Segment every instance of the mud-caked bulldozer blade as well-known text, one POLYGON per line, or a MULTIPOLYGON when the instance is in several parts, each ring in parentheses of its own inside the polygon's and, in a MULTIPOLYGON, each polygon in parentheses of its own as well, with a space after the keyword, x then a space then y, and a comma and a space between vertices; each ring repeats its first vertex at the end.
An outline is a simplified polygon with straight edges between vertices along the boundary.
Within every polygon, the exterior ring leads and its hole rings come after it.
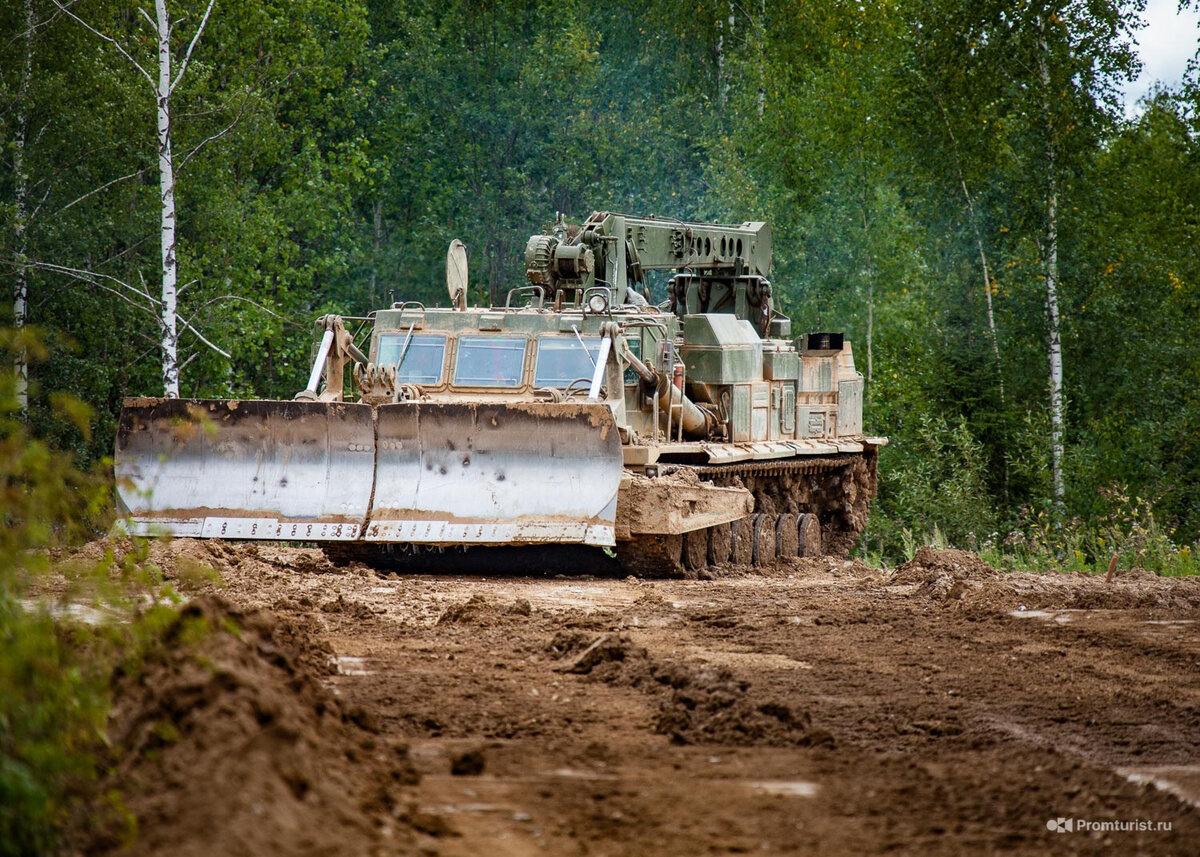
POLYGON ((382 405, 316 402, 129 399, 122 412, 115 454, 118 500, 131 532, 209 538, 321 541, 357 540, 430 544, 614 543, 616 497, 622 471, 621 442, 610 410, 606 405, 562 403, 405 403, 382 405))
POLYGON ((364 538, 371 541, 447 544, 502 544, 575 543, 613 546, 617 494, 622 473, 622 453, 618 431, 609 406, 600 404, 520 402, 504 403, 404 403, 379 406, 376 418, 376 475, 373 510, 364 538))
POLYGON ((344 540, 358 538, 368 516, 374 465, 374 427, 370 407, 356 404, 264 400, 242 401, 159 399, 126 399, 118 428, 115 456, 118 501, 133 533, 244 539, 344 540))

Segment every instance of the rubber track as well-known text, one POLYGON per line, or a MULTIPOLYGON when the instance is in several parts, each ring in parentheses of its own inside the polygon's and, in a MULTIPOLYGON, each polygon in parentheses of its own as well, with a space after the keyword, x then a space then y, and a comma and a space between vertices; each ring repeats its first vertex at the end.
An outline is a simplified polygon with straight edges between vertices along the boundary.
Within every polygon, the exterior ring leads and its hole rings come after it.
POLYGON ((815 458, 766 460, 725 464, 705 465, 675 464, 663 466, 659 469, 664 475, 682 471, 691 471, 702 477, 711 476, 734 476, 743 475, 766 476, 790 474, 805 475, 832 471, 846 467, 861 456, 853 454, 843 456, 815 458))

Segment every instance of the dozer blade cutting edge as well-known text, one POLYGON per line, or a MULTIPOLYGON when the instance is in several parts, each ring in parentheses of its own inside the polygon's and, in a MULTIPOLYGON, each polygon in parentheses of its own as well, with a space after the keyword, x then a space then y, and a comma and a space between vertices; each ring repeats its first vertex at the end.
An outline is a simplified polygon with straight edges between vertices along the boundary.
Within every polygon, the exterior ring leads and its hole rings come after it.
POLYGON ((122 410, 115 456, 118 499, 130 532, 211 538, 324 541, 356 540, 432 544, 507 544, 552 543, 613 544, 617 493, 622 472, 621 445, 612 412, 606 405, 538 402, 437 404, 417 402, 381 405, 313 402, 129 399, 122 410))

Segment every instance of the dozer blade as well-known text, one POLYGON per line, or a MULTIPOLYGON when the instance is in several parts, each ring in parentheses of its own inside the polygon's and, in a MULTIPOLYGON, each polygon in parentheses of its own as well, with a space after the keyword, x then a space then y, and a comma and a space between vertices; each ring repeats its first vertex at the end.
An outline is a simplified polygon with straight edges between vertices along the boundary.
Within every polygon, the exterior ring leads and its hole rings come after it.
POLYGON ((621 444, 612 411, 606 405, 569 403, 414 403, 387 404, 377 409, 374 508, 364 538, 370 541, 439 544, 502 544, 569 543, 613 545, 617 493, 622 472, 621 444))
POLYGON ((359 537, 368 515, 374 468, 374 433, 370 406, 324 402, 127 399, 120 417, 115 454, 118 500, 132 533, 240 539, 351 540, 359 537))

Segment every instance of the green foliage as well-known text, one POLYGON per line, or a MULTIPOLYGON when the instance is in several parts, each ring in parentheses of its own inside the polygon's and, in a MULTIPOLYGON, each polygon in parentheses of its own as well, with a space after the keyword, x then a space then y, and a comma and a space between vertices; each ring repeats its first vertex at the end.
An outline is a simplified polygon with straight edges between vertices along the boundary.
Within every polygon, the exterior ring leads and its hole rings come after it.
MULTIPOLYGON (((0 370, 0 487, 3 519, 0 528, 0 856, 50 854, 69 817, 69 799, 88 793, 97 771, 107 722, 109 677, 115 663, 135 664, 158 630, 174 617, 173 597, 147 563, 148 545, 132 541, 119 562, 110 548, 98 562, 59 563, 51 569, 48 550, 90 540, 111 518, 109 464, 101 461, 94 472, 79 471, 70 455, 33 436, 17 413, 12 373, 0 370), (57 605, 37 585, 51 570, 68 584, 57 605), (95 628, 83 623, 99 619, 95 628)), ((133 834, 132 821, 117 794, 91 796, 104 821, 126 841, 133 834)), ((51 397, 55 407, 85 436, 91 409, 73 397, 57 393, 51 397)), ((11 330, 0 330, 0 353, 10 360, 16 338, 11 330)), ((33 356, 43 351, 28 332, 19 340, 33 356)))
POLYGON ((1177 531, 1161 522, 1151 499, 1130 495, 1120 488, 1109 486, 1102 490, 1104 503, 1109 512, 1097 519, 1073 518, 1061 524, 1056 523, 1044 512, 1028 512, 1023 518, 1020 528, 1009 533, 1000 544, 992 543, 985 545, 986 550, 994 552, 997 564, 1012 568, 1094 573, 1107 573, 1111 559, 1115 554, 1118 568, 1143 568, 1163 575, 1176 576, 1200 573, 1196 555, 1200 543, 1179 545, 1177 531))
POLYGON ((101 735, 107 711, 102 685, 86 673, 60 638, 55 621, 46 612, 24 607, 10 591, 0 595, 0 855, 31 855, 48 853, 66 816, 65 802, 69 789, 94 773, 92 750, 101 735))
MULTIPOLYGON (((94 773, 91 750, 100 737, 107 711, 103 682, 64 640, 60 628, 44 607, 33 606, 24 599, 29 580, 46 566, 44 555, 36 550, 83 536, 102 511, 110 486, 98 476, 75 470, 69 456, 30 436, 16 414, 12 373, 0 372, 0 491, 2 495, 0 535, 0 855, 35 855, 49 852, 65 815, 65 797, 71 786, 94 773)), ((76 400, 58 398, 62 410, 77 419, 86 420, 86 408, 76 400)))
POLYGON ((981 444, 972 436, 963 419, 951 424, 945 418, 923 415, 914 426, 906 426, 905 441, 883 450, 879 467, 886 474, 863 540, 867 547, 876 548, 881 556, 893 558, 898 545, 902 559, 910 559, 918 545, 914 533, 930 534, 929 544, 944 546, 978 543, 994 532, 997 525, 995 511, 987 496, 984 453, 981 444))

